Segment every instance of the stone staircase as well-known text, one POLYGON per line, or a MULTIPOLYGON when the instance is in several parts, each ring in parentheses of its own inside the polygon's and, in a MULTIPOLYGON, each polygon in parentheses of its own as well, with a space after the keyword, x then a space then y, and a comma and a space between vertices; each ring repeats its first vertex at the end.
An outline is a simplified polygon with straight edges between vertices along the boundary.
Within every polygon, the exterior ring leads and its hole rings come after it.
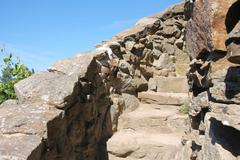
MULTIPOLYGON (((163 78, 166 80, 164 85, 158 85, 157 87, 161 92, 148 91, 139 93, 138 96, 140 103, 139 107, 135 110, 131 112, 124 113, 119 117, 118 126, 118 130, 108 142, 107 147, 108 147, 109 157, 110 160, 120 160, 124 159, 129 160, 135 160, 139 159, 144 160, 169 160, 174 159, 174 156, 177 151, 179 146, 181 142, 181 138, 184 134, 186 120, 188 116, 179 112, 180 106, 188 102, 188 95, 184 86, 178 87, 179 89, 175 90, 175 92, 172 92, 172 89, 167 90, 167 88, 172 82, 173 78, 171 76, 171 81, 167 83, 167 78, 163 78)), ((185 83, 185 81, 179 81, 179 78, 175 78, 178 79, 177 83, 185 83)))

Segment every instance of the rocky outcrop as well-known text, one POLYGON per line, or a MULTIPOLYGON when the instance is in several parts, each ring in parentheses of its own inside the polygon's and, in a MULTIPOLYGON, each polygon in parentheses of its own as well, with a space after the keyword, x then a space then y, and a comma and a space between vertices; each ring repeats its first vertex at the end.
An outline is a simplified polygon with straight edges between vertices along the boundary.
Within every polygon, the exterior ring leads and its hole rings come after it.
POLYGON ((237 142, 239 138, 240 132, 238 124, 239 120, 238 116, 239 104, 239 67, 236 65, 239 64, 239 49, 238 36, 239 28, 238 26, 239 22, 239 1, 235 0, 225 1, 201 0, 197 0, 193 2, 188 1, 185 6, 190 20, 189 21, 186 28, 186 43, 188 53, 192 59, 188 73, 189 84, 192 92, 192 98, 189 113, 189 128, 182 142, 184 147, 175 158, 177 160, 187 158, 185 159, 203 160, 214 159, 225 160, 235 160, 240 158, 239 149, 239 142, 237 142))
POLYGON ((186 116, 180 115, 179 106, 188 102, 186 73, 189 61, 188 55, 186 54, 184 42, 184 29, 186 23, 183 18, 184 12, 184 4, 179 4, 169 9, 163 13, 141 19, 133 28, 120 33, 109 40, 98 45, 96 51, 82 54, 56 62, 45 72, 37 73, 15 85, 15 89, 18 99, 17 101, 7 101, 0 106, 0 159, 33 160, 51 159, 74 160, 107 160, 109 155, 110 159, 134 158, 155 158, 157 153, 159 158, 170 157, 175 153, 180 142, 186 116), (144 101, 153 98, 152 93, 157 95, 156 99, 161 105, 146 105, 144 101), (124 131, 130 127, 136 128, 139 132, 124 131), (156 130, 156 134, 147 137, 143 135, 156 130), (117 137, 123 137, 127 138, 120 141, 117 137), (144 125, 139 125, 137 121, 142 121, 144 125), (158 100, 162 94, 162 103, 158 100), (113 138, 109 140, 107 148, 107 141, 114 134, 113 138), (155 151, 151 154, 147 154, 151 150, 155 151), (167 152, 167 154, 158 154, 161 152, 167 152), (151 119, 156 117, 156 122, 151 119), (176 98, 176 103, 172 96, 176 98), (140 143, 135 146, 135 142, 140 143), (164 147, 160 151, 159 147, 164 147))
POLYGON ((171 159, 177 151, 183 133, 186 116, 179 113, 180 106, 188 103, 188 87, 185 75, 188 67, 189 59, 185 49, 185 39, 184 35, 186 22, 184 18, 184 4, 178 4, 163 13, 141 19, 134 27, 120 33, 109 40, 98 45, 96 51, 86 53, 56 62, 47 72, 39 72, 15 85, 15 89, 18 99, 17 101, 7 101, 0 106, 0 159, 33 160, 51 159, 74 160, 80 159, 89 160, 108 160, 108 153, 110 159, 137 159, 141 158, 150 159, 171 159))
MULTIPOLYGON (((186 41, 188 52, 193 59, 195 58, 204 57, 204 53, 208 52, 221 51, 226 51, 225 41, 226 41, 228 34, 227 35, 229 26, 225 24, 226 19, 230 6, 237 0, 220 1, 222 0, 197 0, 196 3, 192 4, 189 3, 188 5, 194 5, 191 18, 188 23, 186 27, 186 41)), ((232 22, 227 22, 230 23, 232 22)))
POLYGON ((23 160, 27 159, 31 160, 44 159, 107 159, 106 144, 107 139, 112 135, 110 108, 111 102, 109 96, 109 85, 104 80, 100 73, 101 66, 95 61, 95 56, 100 53, 95 52, 83 55, 78 55, 72 58, 60 61, 55 64, 51 67, 49 72, 42 72, 34 74, 33 76, 18 83, 15 88, 18 98, 18 102, 14 103, 8 101, 1 105, 0 145, 0 159, 10 159, 23 160))
POLYGON ((181 143, 181 137, 184 132, 185 121, 187 117, 179 112, 181 106, 188 105, 189 101, 187 80, 185 76, 190 61, 185 49, 184 38, 184 30, 186 22, 184 19, 184 4, 179 4, 169 9, 162 14, 158 14, 154 16, 142 19, 132 28, 122 32, 111 39, 98 46, 100 49, 107 46, 113 50, 113 54, 120 59, 119 70, 113 80, 112 86, 113 90, 115 103, 111 107, 114 115, 113 129, 114 133, 107 143, 107 147, 110 160, 137 159, 141 159, 145 160, 154 159, 168 160, 173 158, 181 143), (131 101, 127 100, 126 95, 135 97, 131 101), (117 47, 116 42, 119 44, 117 47))
POLYGON ((100 43, 95 51, 59 61, 49 68, 48 72, 39 72, 15 85, 18 101, 7 101, 0 106, 0 159, 33 160, 45 160, 60 159, 75 160, 79 159, 90 160, 112 160, 135 159, 149 160, 154 159, 165 160, 235 160, 240 158, 239 144, 240 134, 239 118, 240 90, 239 48, 240 30, 239 14, 240 4, 239 0, 222 1, 218 0, 186 0, 185 4, 177 4, 163 13, 141 19, 133 28, 124 31, 115 36, 110 40, 100 43), (189 105, 188 117, 179 112, 180 108, 188 109, 189 105))

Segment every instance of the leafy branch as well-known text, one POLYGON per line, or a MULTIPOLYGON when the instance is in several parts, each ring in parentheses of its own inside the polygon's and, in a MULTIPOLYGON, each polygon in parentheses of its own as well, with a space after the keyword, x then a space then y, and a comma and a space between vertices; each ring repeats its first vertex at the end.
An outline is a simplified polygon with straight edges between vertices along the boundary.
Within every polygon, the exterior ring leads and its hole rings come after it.
POLYGON ((20 60, 18 57, 14 59, 13 55, 12 53, 8 53, 5 49, 0 49, 0 54, 2 61, 1 67, 0 84, 0 104, 8 99, 16 99, 16 95, 14 89, 14 84, 15 84, 21 80, 26 78, 33 74, 34 72, 34 70, 30 71, 20 60))

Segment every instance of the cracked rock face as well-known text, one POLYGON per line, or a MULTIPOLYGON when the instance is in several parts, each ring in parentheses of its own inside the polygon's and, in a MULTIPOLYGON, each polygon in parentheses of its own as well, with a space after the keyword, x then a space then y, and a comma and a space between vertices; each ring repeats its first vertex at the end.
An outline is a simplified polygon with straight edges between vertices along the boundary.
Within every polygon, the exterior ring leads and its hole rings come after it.
POLYGON ((196 2, 190 5, 193 5, 193 10, 191 14, 191 18, 188 23, 186 27, 186 42, 188 50, 189 53, 192 58, 198 58, 202 53, 207 52, 211 52, 215 50, 225 51, 226 49, 225 42, 228 36, 227 27, 229 27, 225 25, 225 21, 228 14, 229 9, 236 0, 220 1, 222 0, 196 0, 196 2))
POLYGON ((132 28, 122 32, 97 47, 96 51, 88 52, 58 61, 46 71, 37 73, 15 85, 15 89, 18 99, 17 101, 8 101, 0 105, 0 159, 33 160, 53 160, 57 159, 66 160, 99 160, 116 159, 122 157, 128 158, 132 156, 139 158, 148 157, 152 160, 155 156, 161 159, 169 159, 175 153, 180 141, 186 116, 178 115, 178 107, 188 101, 186 80, 185 75, 189 59, 185 51, 184 38, 184 28, 186 23, 183 16, 183 3, 169 9, 164 13, 142 19, 132 28), (134 128, 143 128, 136 122, 141 122, 146 133, 158 130, 164 134, 152 134, 146 141, 143 133, 129 133, 121 132, 129 118, 125 115, 134 115, 135 112, 143 116, 128 123, 134 128), (141 96, 151 102, 152 98, 163 105, 175 105, 171 107, 154 105, 147 109, 140 103, 141 96), (107 141, 113 135, 121 137, 125 135, 127 141, 122 140, 110 139, 107 148, 107 141), (148 94, 149 90, 155 90, 154 94, 148 94), (149 87, 153 83, 157 84, 155 88, 149 87), (167 139, 162 137, 171 132, 167 139), (151 116, 157 117, 157 120, 152 120, 151 116), (175 85, 169 86, 170 83, 174 83, 178 81, 175 85), (122 145, 126 147, 121 151, 122 145), (152 149, 155 152, 149 153, 152 149), (140 143, 136 146, 135 142, 140 143), (155 142, 157 138, 161 139, 155 142), (159 118, 156 113, 160 114, 159 118))
POLYGON ((97 159, 107 157, 106 146, 106 141, 112 134, 110 111, 109 85, 103 81, 102 75, 99 73, 101 66, 95 60, 95 56, 99 54, 96 52, 67 59, 58 62, 51 67, 50 72, 43 72, 37 73, 30 77, 16 84, 15 88, 17 92, 18 100, 17 102, 8 101, 2 104, 0 108, 2 114, 0 116, 0 159, 15 159, 19 160, 56 159, 97 159))
POLYGON ((23 160, 109 160, 137 159, 182 160, 235 160, 240 159, 240 134, 239 117, 240 91, 239 84, 240 80, 239 59, 239 36, 240 4, 238 0, 230 0, 226 1, 218 0, 186 0, 186 4, 179 4, 167 10, 163 13, 141 19, 135 26, 116 35, 110 40, 98 45, 97 50, 61 60, 52 65, 47 72, 37 73, 15 85, 18 101, 10 100, 0 105, 0 159, 23 160), (187 124, 186 123, 186 116, 179 113, 179 106, 189 105, 189 94, 191 98, 187 124), (187 129, 184 131, 185 124, 187 129), (181 139, 184 132, 185 136, 181 139))
POLYGON ((186 28, 186 44, 188 53, 192 58, 188 74, 189 85, 191 86, 192 94, 192 101, 190 107, 189 118, 189 129, 184 138, 184 148, 175 159, 185 156, 195 160, 217 159, 222 160, 236 160, 240 158, 239 145, 240 143, 238 142, 240 133, 238 121, 239 99, 239 66, 238 51, 239 46, 238 39, 240 38, 238 33, 239 27, 239 12, 239 1, 235 0, 229 1, 197 0, 193 2, 188 1, 186 4, 186 10, 188 10, 188 15, 189 21, 186 28))

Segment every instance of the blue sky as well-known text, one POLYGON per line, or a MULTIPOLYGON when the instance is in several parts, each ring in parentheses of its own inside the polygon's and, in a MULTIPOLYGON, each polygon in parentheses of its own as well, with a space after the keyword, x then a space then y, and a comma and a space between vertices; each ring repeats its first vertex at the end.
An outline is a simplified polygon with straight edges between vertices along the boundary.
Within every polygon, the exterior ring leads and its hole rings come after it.
POLYGON ((172 5, 176 3, 182 2, 182 0, 120 0, 116 1, 110 0, 1 0, 1 5, 0 18, 1 22, 0 33, 0 46, 20 57, 21 60, 28 66, 37 70, 44 70, 58 59, 62 59, 84 51, 93 49, 95 45, 103 40, 109 39, 114 35, 119 32, 134 25, 140 18, 160 12, 172 5))

